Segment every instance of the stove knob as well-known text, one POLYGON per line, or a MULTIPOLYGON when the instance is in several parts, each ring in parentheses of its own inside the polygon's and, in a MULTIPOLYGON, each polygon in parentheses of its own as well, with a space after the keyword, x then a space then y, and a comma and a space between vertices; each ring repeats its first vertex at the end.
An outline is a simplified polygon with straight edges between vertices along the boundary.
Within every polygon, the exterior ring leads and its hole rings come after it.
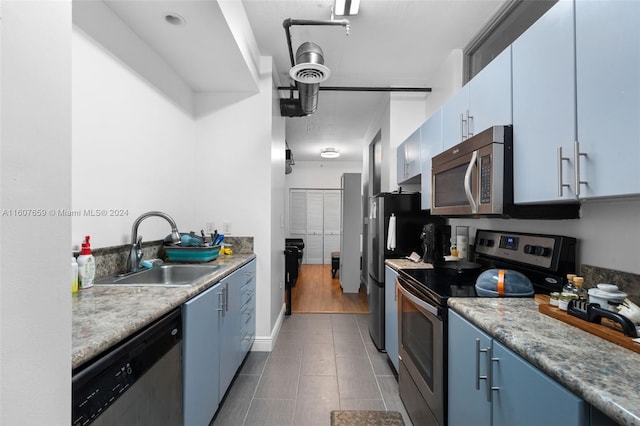
POLYGON ((546 257, 549 256, 550 252, 549 248, 544 247, 540 246, 537 246, 535 249, 535 255, 538 256, 546 257))
POLYGON ((481 246, 485 245, 485 240, 481 238, 480 240, 479 238, 478 245, 481 246))
POLYGON ((486 242, 487 247, 493 247, 494 245, 494 240, 488 239, 486 242))
POLYGON ((531 244, 526 244, 524 247, 524 253, 529 254, 534 254, 535 250, 535 246, 529 245, 531 244))

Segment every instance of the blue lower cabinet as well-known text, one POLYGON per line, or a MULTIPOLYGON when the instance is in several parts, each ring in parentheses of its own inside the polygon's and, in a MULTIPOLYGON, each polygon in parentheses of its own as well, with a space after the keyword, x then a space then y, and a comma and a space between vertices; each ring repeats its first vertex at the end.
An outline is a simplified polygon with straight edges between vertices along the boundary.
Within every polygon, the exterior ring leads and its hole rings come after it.
POLYGON ((218 284, 183 304, 183 383, 184 425, 208 425, 216 412, 219 401, 219 348, 218 321, 220 301, 221 284, 218 284))
POLYGON ((397 294, 395 279, 398 274, 395 270, 388 266, 385 266, 385 349, 390 360, 398 373, 399 369, 398 313, 397 294))
POLYGON ((449 314, 449 367, 448 417, 450 426, 482 425, 509 426, 515 425, 524 426, 554 425, 571 426, 589 426, 589 408, 588 404, 509 349, 480 330, 450 309, 449 314))
POLYGON ((253 260, 236 271, 230 274, 212 287, 186 302, 183 307, 183 378, 184 424, 188 426, 206 426, 210 424, 237 371, 255 340, 255 322, 256 262, 253 260))

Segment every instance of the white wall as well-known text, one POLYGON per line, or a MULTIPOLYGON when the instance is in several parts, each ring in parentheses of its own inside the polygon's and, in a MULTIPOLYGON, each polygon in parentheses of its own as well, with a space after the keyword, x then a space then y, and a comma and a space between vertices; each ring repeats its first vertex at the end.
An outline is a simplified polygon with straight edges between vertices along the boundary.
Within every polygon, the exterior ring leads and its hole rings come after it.
MULTIPOLYGON (((130 243, 131 226, 138 215, 151 210, 159 210, 171 215, 182 232, 203 229, 204 223, 194 222, 194 196, 197 186, 196 169, 204 167, 206 163, 196 163, 195 147, 196 129, 193 118, 172 102, 145 79, 132 72, 129 67, 80 30, 74 30, 73 35, 73 150, 72 154, 73 196, 73 210, 80 215, 73 218, 72 242, 77 249, 85 235, 90 234, 93 248, 130 243), (92 216, 85 214, 85 210, 106 211, 106 216, 92 216), (123 215, 110 215, 121 210, 123 215)), ((160 240, 170 232, 169 224, 160 218, 149 218, 140 225, 139 233, 146 240, 160 240)))
POLYGON ((0 425, 63 425, 71 423, 71 312, 70 269, 71 219, 54 213, 58 209, 70 209, 71 203, 71 1, 3 1, 1 25, 1 110, 0 159, 0 206, 3 212, 0 219, 0 425), (11 214, 22 209, 42 209, 46 216, 16 216, 11 214))
POLYGON ((638 274, 640 274, 640 265, 638 251, 638 241, 640 241, 640 199, 615 199, 584 202, 581 208, 581 219, 569 220, 527 220, 505 219, 458 219, 450 221, 453 234, 456 225, 465 225, 470 226, 470 238, 473 243, 476 229, 488 229, 564 235, 578 239, 578 265, 585 264, 638 274))
MULTIPOLYGON (((273 223, 281 224, 280 208, 272 205, 272 185, 283 187, 281 175, 284 171, 284 139, 279 130, 276 141, 272 132, 272 71, 271 58, 263 58, 261 65, 260 93, 218 109, 213 113, 199 116, 197 123, 197 137, 196 150, 198 154, 197 164, 192 164, 197 169, 193 197, 195 201, 195 223, 215 222, 231 224, 233 235, 254 236, 254 249, 257 256, 257 341, 259 346, 262 341, 269 342, 273 324, 271 299, 273 286, 283 285, 284 271, 284 259, 276 249, 284 250, 284 240, 272 240, 273 223), (274 263, 282 261, 282 269, 274 268, 274 263)), ((207 111, 209 103, 216 102, 216 94, 198 94, 196 98, 196 110, 207 111)), ((279 298, 282 307, 283 298, 279 298)))

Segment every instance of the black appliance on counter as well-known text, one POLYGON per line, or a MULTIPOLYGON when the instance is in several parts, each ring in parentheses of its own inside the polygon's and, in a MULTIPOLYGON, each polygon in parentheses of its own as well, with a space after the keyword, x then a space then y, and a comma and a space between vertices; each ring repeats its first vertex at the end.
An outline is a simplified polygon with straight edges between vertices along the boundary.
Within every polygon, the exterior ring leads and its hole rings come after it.
POLYGON ((385 324, 384 317, 385 313, 384 290, 385 284, 384 263, 386 258, 402 258, 409 255, 413 252, 422 253, 422 247, 420 236, 423 226, 428 223, 444 224, 445 220, 440 217, 432 216, 426 211, 422 211, 420 193, 382 193, 370 198, 369 221, 367 239, 368 256, 369 320, 369 330, 372 341, 378 350, 383 351, 385 344, 385 324), (395 249, 388 248, 389 222, 393 214, 395 223, 395 249))
POLYGON ((420 238, 422 240, 423 256, 422 258, 423 262, 433 264, 444 261, 444 255, 449 255, 450 249, 451 227, 447 225, 431 223, 423 226, 423 229, 420 238))
POLYGON ((482 271, 495 268, 514 270, 522 273, 530 279, 537 293, 547 293, 561 290, 566 273, 575 273, 576 240, 570 237, 484 230, 477 230, 473 247, 474 256, 471 262, 460 261, 436 263, 433 269, 404 269, 399 271, 398 280, 399 350, 399 386, 400 396, 413 423, 445 426, 447 422, 448 333, 447 302, 448 297, 476 297, 475 282, 482 271))

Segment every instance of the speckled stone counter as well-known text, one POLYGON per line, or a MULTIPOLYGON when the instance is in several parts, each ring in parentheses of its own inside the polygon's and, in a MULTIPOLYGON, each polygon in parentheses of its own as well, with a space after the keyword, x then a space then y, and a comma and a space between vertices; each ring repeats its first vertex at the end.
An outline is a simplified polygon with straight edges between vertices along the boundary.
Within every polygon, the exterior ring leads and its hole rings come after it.
POLYGON ((640 354, 616 345, 584 331, 538 312, 537 304, 531 299, 453 298, 447 300, 450 307, 554 379, 617 422, 624 425, 640 425, 640 354))
POLYGON ((179 287, 143 286, 134 287, 114 286, 95 286, 80 291, 72 296, 72 368, 75 368, 167 313, 174 309, 255 258, 255 254, 235 254, 230 256, 221 256, 209 264, 222 266, 198 280, 192 285, 179 287))
POLYGON ((434 267, 429 263, 425 263, 421 261, 419 262, 414 262, 410 260, 405 258, 399 259, 386 259, 385 264, 397 271, 401 269, 431 269, 434 267))

